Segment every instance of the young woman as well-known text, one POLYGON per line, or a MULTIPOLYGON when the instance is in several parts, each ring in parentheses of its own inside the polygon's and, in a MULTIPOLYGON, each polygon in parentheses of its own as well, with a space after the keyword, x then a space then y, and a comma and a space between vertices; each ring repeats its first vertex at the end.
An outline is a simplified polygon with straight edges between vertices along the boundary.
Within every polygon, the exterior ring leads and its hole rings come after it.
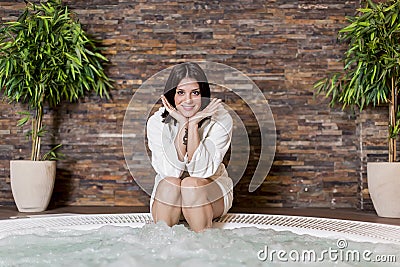
POLYGON ((163 106, 150 117, 147 124, 147 131, 148 145, 152 155, 152 165, 157 173, 150 203, 150 208, 154 222, 163 221, 172 226, 178 223, 182 214, 188 223, 191 229, 197 232, 201 231, 212 226, 212 220, 217 217, 226 214, 232 205, 233 195, 232 191, 233 183, 222 162, 225 154, 230 146, 232 129, 232 118, 224 108, 220 99, 210 98, 210 88, 205 74, 197 63, 183 63, 177 65, 172 69, 161 98, 163 106))

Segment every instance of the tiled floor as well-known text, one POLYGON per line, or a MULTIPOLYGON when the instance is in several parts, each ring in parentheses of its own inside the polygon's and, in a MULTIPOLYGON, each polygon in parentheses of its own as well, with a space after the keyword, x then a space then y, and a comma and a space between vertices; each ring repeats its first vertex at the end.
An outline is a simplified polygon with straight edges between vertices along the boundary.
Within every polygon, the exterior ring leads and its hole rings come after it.
MULTIPOLYGON (((242 213, 265 214, 290 215, 295 216, 318 217, 361 221, 396 225, 400 225, 400 219, 385 218, 379 217, 374 212, 366 212, 353 209, 333 209, 311 208, 268 208, 260 209, 238 208, 233 207, 228 213, 242 213)), ((75 214, 96 214, 119 213, 149 213, 148 207, 111 207, 89 206, 74 206, 62 207, 51 209, 41 213, 20 213, 15 209, 17 208, 0 206, 0 219, 4 219, 24 217, 35 215, 72 213, 75 214)))

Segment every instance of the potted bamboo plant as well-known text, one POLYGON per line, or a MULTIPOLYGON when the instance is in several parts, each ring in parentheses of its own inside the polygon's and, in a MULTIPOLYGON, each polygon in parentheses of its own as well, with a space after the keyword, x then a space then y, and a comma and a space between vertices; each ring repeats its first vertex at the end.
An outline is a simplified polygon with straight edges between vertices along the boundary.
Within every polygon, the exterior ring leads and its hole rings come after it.
POLYGON ((400 80, 400 1, 396 0, 378 1, 367 0, 364 7, 359 9, 356 15, 348 18, 348 25, 340 30, 338 36, 339 40, 346 43, 348 47, 344 55, 344 65, 343 72, 330 74, 327 78, 321 79, 313 85, 317 93, 324 93, 326 97, 331 97, 330 105, 334 105, 338 103, 342 104, 343 108, 347 106, 357 106, 361 112, 367 106, 375 107, 384 105, 388 105, 388 162, 367 162, 367 171, 368 187, 375 210, 379 216, 400 218, 400 178, 400 164, 396 159, 396 142, 400 129, 400 112, 398 104, 398 96, 400 80))
POLYGON ((26 8, 16 21, 4 23, 0 28, 0 89, 3 93, 4 99, 11 103, 20 102, 28 108, 25 112, 20 112, 23 116, 16 125, 20 126, 30 123, 32 128, 27 134, 32 144, 32 152, 29 160, 10 160, 10 168, 11 188, 18 210, 22 212, 40 212, 47 208, 53 189, 55 177, 58 145, 46 153, 41 154, 41 139, 46 133, 46 127, 43 123, 44 107, 54 108, 63 101, 74 102, 87 93, 93 91, 101 97, 109 97, 108 91, 112 88, 111 81, 104 72, 103 64, 108 61, 99 51, 94 40, 85 33, 73 12, 59 0, 49 0, 38 4, 26 1, 26 8))

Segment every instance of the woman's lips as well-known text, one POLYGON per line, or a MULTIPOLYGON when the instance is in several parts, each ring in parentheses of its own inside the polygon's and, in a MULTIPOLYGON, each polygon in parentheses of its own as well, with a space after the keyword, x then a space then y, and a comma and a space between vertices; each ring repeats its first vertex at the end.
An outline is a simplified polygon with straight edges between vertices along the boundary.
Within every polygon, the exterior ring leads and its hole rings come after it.
POLYGON ((182 108, 187 111, 189 111, 193 110, 194 106, 183 106, 182 104, 182 108))

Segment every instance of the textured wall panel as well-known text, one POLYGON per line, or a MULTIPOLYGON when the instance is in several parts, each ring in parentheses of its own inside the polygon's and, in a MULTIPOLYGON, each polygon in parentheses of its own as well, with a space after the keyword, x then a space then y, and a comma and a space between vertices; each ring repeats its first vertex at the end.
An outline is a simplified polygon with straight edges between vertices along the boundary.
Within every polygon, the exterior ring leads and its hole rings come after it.
MULTIPOLYGON (((63 152, 68 157, 58 163, 57 180, 51 205, 100 205, 147 206, 149 198, 134 181, 125 164, 121 139, 122 125, 126 108, 136 89, 147 79, 158 72, 179 62, 195 60, 207 60, 226 64, 243 72, 255 82, 268 100, 275 119, 277 135, 276 156, 270 173, 260 188, 252 193, 248 193, 248 184, 256 166, 260 145, 258 130, 250 111, 237 95, 219 92, 218 96, 240 113, 250 134, 252 158, 244 175, 234 190, 235 206, 246 207, 358 207, 372 209, 366 188, 365 167, 367 159, 385 158, 385 110, 366 111, 360 117, 338 107, 330 110, 324 97, 314 98, 312 84, 330 71, 340 69, 340 58, 344 50, 336 41, 336 32, 344 25, 345 15, 353 15, 359 1, 324 0, 310 1, 289 0, 261 1, 178 1, 72 0, 66 2, 78 15, 80 21, 91 35, 101 40, 111 64, 106 71, 116 82, 111 101, 102 100, 95 96, 89 96, 77 103, 60 105, 56 110, 46 110, 45 120, 56 134, 43 140, 44 149, 54 143, 63 143, 63 152)), ((29 146, 23 135, 27 128, 21 129, 15 126, 18 116, 14 114, 22 107, 0 103, 0 205, 14 205, 10 190, 9 159, 28 158, 29 146)), ((23 1, 0 1, 0 17, 2 22, 14 20, 24 6, 23 1)))

